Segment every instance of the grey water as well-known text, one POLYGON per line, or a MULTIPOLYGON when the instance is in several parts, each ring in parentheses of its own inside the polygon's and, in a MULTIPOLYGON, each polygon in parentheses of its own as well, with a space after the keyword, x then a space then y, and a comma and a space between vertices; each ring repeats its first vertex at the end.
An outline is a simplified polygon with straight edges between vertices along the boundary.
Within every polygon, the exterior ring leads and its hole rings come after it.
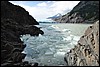
POLYGON ((34 26, 41 27, 41 30, 45 31, 44 32, 44 34, 43 35, 39 34, 38 38, 37 36, 30 36, 29 34, 23 35, 22 34, 20 39, 25 43, 23 44, 26 44, 27 45, 23 52, 21 52, 27 54, 25 58, 24 57, 23 61, 29 61, 29 63, 35 63, 35 62, 39 63, 39 66, 66 66, 66 62, 64 60, 65 53, 67 53, 70 49, 74 48, 75 45, 77 45, 77 42, 84 33, 87 28, 91 25, 93 24, 76 24, 60 23, 40 23, 40 25, 36 25, 34 26))

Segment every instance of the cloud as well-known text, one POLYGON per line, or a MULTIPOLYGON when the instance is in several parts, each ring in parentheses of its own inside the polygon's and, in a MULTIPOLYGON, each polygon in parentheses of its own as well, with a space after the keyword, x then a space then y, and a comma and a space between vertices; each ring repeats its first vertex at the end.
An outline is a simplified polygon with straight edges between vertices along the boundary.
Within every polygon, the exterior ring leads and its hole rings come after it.
MULTIPOLYGON (((31 15, 38 21, 44 20, 48 17, 52 16, 58 13, 65 14, 71 10, 72 10, 73 7, 77 4, 78 4, 79 1, 46 1, 40 2, 33 6, 27 5, 27 3, 26 5, 27 1, 22 2, 16 1, 9 1, 11 2, 15 4, 15 5, 19 5, 27 10, 29 13, 31 15)), ((32 1, 31 3, 34 2, 36 1, 32 1)))
POLYGON ((16 5, 23 5, 27 3, 27 1, 8 1, 16 5))
MULTIPOLYGON (((63 13, 64 15, 64 11, 65 11, 69 10, 67 11, 72 10, 73 7, 77 4, 79 3, 76 1, 56 1, 58 2, 54 2, 50 7, 54 10, 52 11, 56 11, 56 13, 60 12, 58 13, 63 13)), ((66 11, 66 13, 67 13, 67 12, 66 11)))
POLYGON ((42 7, 47 6, 47 3, 43 2, 36 5, 42 7))

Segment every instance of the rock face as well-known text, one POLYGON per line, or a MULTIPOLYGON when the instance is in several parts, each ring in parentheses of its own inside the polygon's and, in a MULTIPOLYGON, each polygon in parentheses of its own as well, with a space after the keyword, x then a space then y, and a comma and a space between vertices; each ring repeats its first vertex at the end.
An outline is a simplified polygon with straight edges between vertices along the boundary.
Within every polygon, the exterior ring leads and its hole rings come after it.
POLYGON ((21 53, 24 49, 27 46, 22 43, 24 42, 21 42, 20 37, 20 35, 29 34, 34 36, 38 36, 39 34, 43 34, 43 31, 33 25, 38 24, 38 22, 36 22, 36 20, 28 14, 28 13, 25 9, 18 6, 12 4, 7 1, 1 1, 1 66, 13 66, 11 65, 20 66, 24 66, 22 60, 23 59, 25 58, 26 54, 21 53))
POLYGON ((99 21, 98 21, 92 26, 88 27, 88 28, 85 32, 85 33, 80 39, 78 42, 77 46, 75 46, 72 50, 71 48, 70 52, 66 53, 64 59, 68 65, 69 66, 99 66, 99 21))
POLYGON ((2 18, 7 19, 9 18, 15 21, 19 24, 23 25, 27 25, 40 24, 30 15, 29 14, 25 9, 21 7, 16 5, 15 7, 12 3, 5 1, 1 1, 1 13, 2 11, 1 16, 2 18), (6 11, 6 12, 5 13, 5 11, 6 11))
POLYGON ((53 19, 54 21, 62 23, 93 23, 98 20, 99 20, 99 1, 80 1, 70 12, 64 15, 60 18, 57 18, 53 19))

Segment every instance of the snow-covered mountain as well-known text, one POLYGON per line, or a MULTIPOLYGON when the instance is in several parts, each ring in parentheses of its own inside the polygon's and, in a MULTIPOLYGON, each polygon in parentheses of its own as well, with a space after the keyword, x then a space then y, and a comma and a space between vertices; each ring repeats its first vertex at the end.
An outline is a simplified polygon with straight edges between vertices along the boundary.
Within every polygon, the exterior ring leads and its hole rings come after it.
POLYGON ((59 17, 63 16, 59 13, 51 17, 46 18, 48 19, 52 19, 52 20, 57 18, 61 18, 59 17))

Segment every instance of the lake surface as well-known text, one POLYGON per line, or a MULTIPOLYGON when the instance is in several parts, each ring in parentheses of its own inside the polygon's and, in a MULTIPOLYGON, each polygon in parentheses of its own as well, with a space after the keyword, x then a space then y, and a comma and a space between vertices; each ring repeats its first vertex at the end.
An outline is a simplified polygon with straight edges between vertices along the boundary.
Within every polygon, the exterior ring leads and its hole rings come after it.
POLYGON ((64 56, 66 52, 67 52, 71 49, 74 48, 75 45, 77 45, 77 42, 84 33, 87 28, 91 25, 93 24, 75 24, 59 23, 40 23, 40 25, 36 25, 37 27, 41 27, 41 31, 42 30, 44 31, 44 35, 39 35, 38 37, 34 36, 30 36, 29 34, 25 35, 23 35, 22 34, 21 39, 24 43, 25 44, 27 45, 23 52, 21 52, 27 54, 24 60, 22 61, 29 61, 31 63, 35 63, 35 62, 39 63, 39 66, 66 66, 66 64, 64 60, 64 56))

